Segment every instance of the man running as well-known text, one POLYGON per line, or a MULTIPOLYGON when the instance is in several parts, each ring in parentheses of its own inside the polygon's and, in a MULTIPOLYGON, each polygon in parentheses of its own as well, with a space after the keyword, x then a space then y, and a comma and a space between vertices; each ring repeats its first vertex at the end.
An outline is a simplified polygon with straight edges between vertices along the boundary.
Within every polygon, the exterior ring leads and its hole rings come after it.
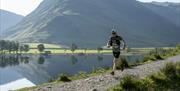
POLYGON ((116 74, 114 73, 116 69, 116 61, 121 60, 119 57, 120 55, 121 46, 123 43, 123 48, 121 49, 125 49, 125 45, 126 47, 125 42, 121 36, 119 36, 115 30, 112 30, 112 34, 107 44, 108 49, 110 47, 112 47, 113 54, 114 58, 113 63, 113 69, 111 73, 111 75, 112 75, 116 74))

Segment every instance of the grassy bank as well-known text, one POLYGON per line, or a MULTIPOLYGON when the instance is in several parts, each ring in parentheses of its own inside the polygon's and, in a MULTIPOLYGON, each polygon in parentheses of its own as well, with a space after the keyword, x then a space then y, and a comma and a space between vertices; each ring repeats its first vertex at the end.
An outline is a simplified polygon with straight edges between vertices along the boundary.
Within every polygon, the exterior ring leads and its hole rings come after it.
POLYGON ((165 67, 158 72, 152 75, 145 78, 146 79, 141 79, 137 80, 138 78, 130 76, 127 76, 123 78, 119 84, 107 90, 110 91, 178 91, 180 88, 180 62, 176 63, 167 63, 165 67))
POLYGON ((142 64, 155 61, 160 60, 166 59, 166 58, 178 55, 179 53, 180 55, 180 45, 178 45, 174 48, 167 49, 159 48, 155 48, 155 49, 150 51, 149 53, 145 55, 143 61, 141 62, 138 63, 141 64, 142 64))

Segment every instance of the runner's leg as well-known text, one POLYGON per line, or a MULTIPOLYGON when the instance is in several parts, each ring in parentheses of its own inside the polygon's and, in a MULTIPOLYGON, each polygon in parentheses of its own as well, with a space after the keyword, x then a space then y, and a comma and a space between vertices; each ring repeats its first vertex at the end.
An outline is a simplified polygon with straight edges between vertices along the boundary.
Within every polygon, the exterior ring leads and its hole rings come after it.
POLYGON ((121 64, 120 63, 121 67, 121 71, 125 70, 124 69, 124 64, 121 58, 121 57, 120 55, 118 59, 121 64))
POLYGON ((114 58, 113 63, 113 71, 117 70, 116 69, 116 60, 118 59, 114 58))

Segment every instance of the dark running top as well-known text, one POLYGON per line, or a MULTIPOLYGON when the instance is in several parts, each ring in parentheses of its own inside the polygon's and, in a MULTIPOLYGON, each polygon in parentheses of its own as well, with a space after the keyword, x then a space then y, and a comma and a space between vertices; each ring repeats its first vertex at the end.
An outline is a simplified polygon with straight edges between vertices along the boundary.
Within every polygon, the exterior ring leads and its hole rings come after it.
POLYGON ((125 45, 125 43, 123 39, 121 36, 116 36, 114 37, 110 37, 108 44, 110 46, 112 46, 113 52, 120 52, 121 42, 122 41, 123 41, 125 45))

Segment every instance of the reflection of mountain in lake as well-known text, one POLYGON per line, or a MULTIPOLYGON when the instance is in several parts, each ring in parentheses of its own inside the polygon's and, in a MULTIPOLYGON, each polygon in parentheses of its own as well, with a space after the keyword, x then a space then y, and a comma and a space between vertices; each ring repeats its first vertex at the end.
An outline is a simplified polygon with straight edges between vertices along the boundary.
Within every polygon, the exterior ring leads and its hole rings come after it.
POLYGON ((1 77, 0 82, 0 91, 8 91, 16 89, 18 89, 26 87, 30 87, 35 86, 34 83, 33 83, 30 81, 25 77, 16 71, 16 70, 8 68, 4 68, 6 69, 0 69, 0 72, 4 74, 0 74, 0 79, 1 77))
MULTIPOLYGON (((10 57, 6 56, 6 61, 4 61, 0 60, 0 63, 4 65, 0 67, 0 72, 4 72, 5 70, 8 74, 7 68, 16 72, 24 78, 28 78, 27 79, 35 84, 38 84, 46 82, 51 79, 62 73, 71 74, 69 75, 77 74, 79 71, 90 72, 95 69, 103 67, 108 67, 112 66, 112 62, 113 56, 111 55, 93 55, 79 56, 75 55, 71 56, 61 55, 53 55, 48 57, 42 56, 44 55, 36 56, 30 55, 29 54, 28 59, 26 59, 27 55, 24 60, 20 60, 20 57, 18 57, 19 60, 17 61, 17 56, 14 56, 15 58, 10 57), (13 61, 12 59, 16 59, 16 60, 13 61), (7 59, 11 59, 12 60, 7 60, 7 59), (27 60, 28 60, 28 62, 24 61, 27 60)), ((136 56, 130 56, 126 57, 129 58, 129 63, 131 63, 135 62, 136 59, 142 59, 142 57, 140 56, 136 56)), ((20 78, 15 78, 12 80, 16 80, 20 78)), ((8 82, 10 82, 10 80, 5 81, 8 82)))

